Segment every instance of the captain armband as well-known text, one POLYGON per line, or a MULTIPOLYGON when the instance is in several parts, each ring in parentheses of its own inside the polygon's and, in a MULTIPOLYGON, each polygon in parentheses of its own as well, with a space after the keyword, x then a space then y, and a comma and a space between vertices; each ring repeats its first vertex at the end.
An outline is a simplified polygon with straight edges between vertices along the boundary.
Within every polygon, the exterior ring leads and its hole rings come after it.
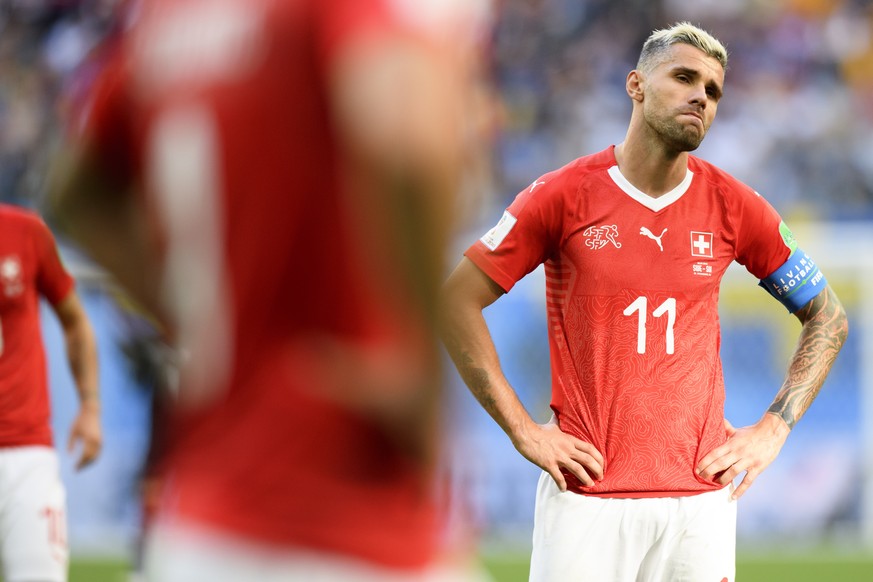
POLYGON ((827 282, 823 274, 813 260, 801 249, 797 248, 783 265, 778 268, 769 276, 761 280, 759 284, 784 305, 790 313, 795 313, 826 288, 827 282))

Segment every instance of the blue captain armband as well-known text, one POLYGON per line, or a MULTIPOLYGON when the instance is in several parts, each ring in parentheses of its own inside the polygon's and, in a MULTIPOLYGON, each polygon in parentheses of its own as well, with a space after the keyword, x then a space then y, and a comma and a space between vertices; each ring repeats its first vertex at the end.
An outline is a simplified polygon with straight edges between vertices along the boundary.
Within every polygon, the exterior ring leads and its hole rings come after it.
POLYGON ((797 248, 785 263, 770 275, 758 283, 784 305, 790 313, 795 313, 826 288, 827 282, 823 274, 813 260, 801 249, 797 248))

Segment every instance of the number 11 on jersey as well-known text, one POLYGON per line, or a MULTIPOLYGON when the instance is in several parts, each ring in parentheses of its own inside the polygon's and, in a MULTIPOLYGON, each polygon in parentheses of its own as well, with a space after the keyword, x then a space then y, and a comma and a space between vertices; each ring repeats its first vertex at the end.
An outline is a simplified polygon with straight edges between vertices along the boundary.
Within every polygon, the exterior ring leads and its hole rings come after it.
MULTIPOLYGON (((627 307, 622 313, 626 316, 631 316, 634 312, 638 312, 638 326, 637 353, 644 354, 646 350, 647 297, 644 296, 640 296, 627 307)), ((674 327, 676 316, 676 299, 671 297, 667 299, 652 312, 653 317, 660 317, 666 313, 667 317, 666 342, 666 353, 673 355, 675 350, 674 327)))

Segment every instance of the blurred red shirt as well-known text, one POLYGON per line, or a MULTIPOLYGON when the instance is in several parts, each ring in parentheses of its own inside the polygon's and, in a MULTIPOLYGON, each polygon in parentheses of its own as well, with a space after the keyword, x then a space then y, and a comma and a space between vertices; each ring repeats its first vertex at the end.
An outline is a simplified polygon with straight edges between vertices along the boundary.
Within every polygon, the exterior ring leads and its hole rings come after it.
POLYGON ((147 3, 92 93, 83 134, 96 145, 108 174, 122 184, 136 178, 143 184, 157 252, 163 261, 168 300, 187 358, 166 461, 165 515, 207 524, 269 543, 337 551, 398 568, 423 566, 436 552, 440 528, 428 476, 433 468, 413 461, 374 424, 323 394, 343 390, 331 351, 342 346, 364 353, 389 351, 418 366, 421 375, 435 370, 433 338, 424 330, 423 315, 392 283, 391 268, 370 252, 379 241, 361 239, 341 194, 343 160, 326 102, 330 72, 336 54, 356 38, 392 30, 419 34, 383 0, 236 0, 204 2, 174 0, 147 3))
POLYGON ((53 305, 61 302, 74 287, 74 280, 65 270, 59 257, 54 238, 45 224, 35 213, 9 205, 0 205, 0 447, 35 445, 53 446, 50 420, 50 405, 45 352, 42 340, 39 309, 41 296, 53 305))

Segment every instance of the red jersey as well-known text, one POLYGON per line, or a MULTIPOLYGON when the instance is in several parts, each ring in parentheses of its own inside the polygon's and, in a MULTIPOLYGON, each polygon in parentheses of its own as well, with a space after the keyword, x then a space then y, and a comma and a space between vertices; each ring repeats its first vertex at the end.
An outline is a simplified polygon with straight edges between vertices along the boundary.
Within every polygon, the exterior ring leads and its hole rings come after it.
POLYGON ((409 27, 386 0, 229 0, 212 2, 170 0, 147 4, 131 36, 119 46, 121 57, 97 89, 87 126, 110 172, 123 179, 142 178, 165 265, 166 288, 188 356, 181 387, 182 408, 168 444, 166 513, 272 543, 341 552, 394 567, 416 567, 426 564, 437 550, 437 513, 429 491, 429 468, 410 460, 374 423, 321 395, 337 378, 322 350, 327 341, 363 352, 387 348, 407 360, 435 363, 435 339, 425 332, 424 314, 407 298, 392 291, 391 269, 369 250, 381 245, 357 239, 354 217, 341 196, 343 160, 327 103, 333 58, 353 40, 396 28, 416 38, 420 24, 409 27))
POLYGON ((40 296, 54 305, 62 301, 73 288, 74 282, 61 263, 53 236, 42 220, 33 212, 7 205, 0 205, 0 447, 35 445, 52 446, 52 433, 50 423, 50 406, 45 354, 41 334, 39 311, 40 296))
POLYGON ((691 155, 686 177, 678 187, 656 199, 637 190, 620 174, 612 148, 578 160, 542 177, 518 195, 498 225, 468 249, 465 255, 506 291, 541 263, 545 264, 548 323, 552 373, 552 408, 563 431, 594 445, 604 456, 604 478, 589 488, 568 474, 569 489, 585 494, 630 497, 689 495, 722 487, 695 475, 695 468, 704 455, 725 442, 723 377, 719 355, 720 341, 718 302, 720 280, 731 262, 736 260, 761 280, 783 265, 792 250, 780 232, 781 218, 761 196, 721 170, 691 155))

